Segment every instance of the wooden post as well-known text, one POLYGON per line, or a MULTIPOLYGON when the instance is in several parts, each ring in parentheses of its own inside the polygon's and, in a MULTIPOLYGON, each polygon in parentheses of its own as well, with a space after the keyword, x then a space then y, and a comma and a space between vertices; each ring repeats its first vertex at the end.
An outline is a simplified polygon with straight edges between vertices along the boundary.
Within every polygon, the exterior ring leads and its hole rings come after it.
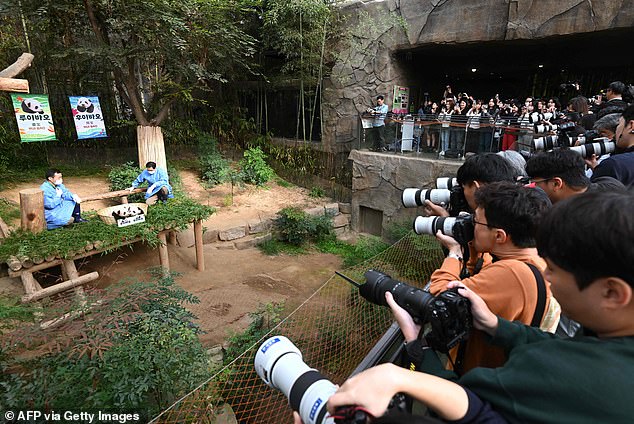
MULTIPOLYGON (((100 278, 98 272, 92 272, 54 285, 23 296, 21 300, 24 304, 25 303, 42 299, 42 298, 51 296, 55 294, 60 293, 71 288, 80 286, 81 285, 100 278)), ((22 273, 26 275, 26 272, 22 273)))
POLYGON ((152 161, 156 163, 158 167, 162 168, 167 171, 167 167, 164 142, 161 126, 137 126, 137 140, 138 148, 139 166, 143 169, 148 161, 152 161))
POLYGON ((32 272, 27 271, 23 271, 20 276, 25 290, 26 295, 31 295, 38 292, 42 290, 42 288, 33 275, 32 272))
POLYGON ((165 232, 159 232, 158 236, 160 244, 159 249, 159 258, 161 267, 163 268, 165 272, 168 272, 170 268, 169 265, 168 248, 167 250, 166 236, 165 232))
MULTIPOLYGON (((65 273, 68 280, 75 280, 80 277, 75 265, 74 260, 68 260, 62 259, 62 273, 66 272, 65 273)), ((84 292, 83 287, 77 286, 75 289, 75 294, 83 298, 84 296, 84 292)))
POLYGON ((19 191, 20 200, 21 218, 21 226, 23 230, 30 231, 34 233, 38 233, 46 229, 46 223, 44 213, 44 200, 43 191, 39 188, 32 188, 19 191))
POLYGON ((169 231, 167 235, 167 241, 169 245, 176 245, 177 243, 176 232, 174 231, 169 231))
POLYGON ((28 80, 23 79, 5 78, 0 77, 0 91, 29 93, 29 84, 28 80))
POLYGON ((203 233, 202 228, 202 223, 199 219, 194 222, 194 230, 195 244, 196 258, 197 268, 200 272, 205 270, 204 259, 203 245, 202 234, 203 233))

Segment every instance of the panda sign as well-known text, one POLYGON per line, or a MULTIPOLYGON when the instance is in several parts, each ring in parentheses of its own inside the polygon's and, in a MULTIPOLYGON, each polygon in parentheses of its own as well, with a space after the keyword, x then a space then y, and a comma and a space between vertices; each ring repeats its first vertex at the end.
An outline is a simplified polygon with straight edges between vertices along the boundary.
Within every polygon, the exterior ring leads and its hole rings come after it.
POLYGON ((21 141, 26 142, 56 140, 55 131, 51 112, 48 97, 47 95, 38 95, 21 93, 11 94, 15 114, 18 125, 21 141))
POLYGON ((100 138, 107 137, 103 116, 98 97, 82 96, 70 96, 69 99, 77 133, 77 139, 83 139, 100 138))

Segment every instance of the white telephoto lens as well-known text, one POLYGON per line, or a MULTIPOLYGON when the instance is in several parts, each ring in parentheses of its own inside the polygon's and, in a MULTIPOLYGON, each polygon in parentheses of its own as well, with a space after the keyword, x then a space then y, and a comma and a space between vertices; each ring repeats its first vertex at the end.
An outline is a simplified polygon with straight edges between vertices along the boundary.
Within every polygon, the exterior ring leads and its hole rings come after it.
POLYGON ((458 185, 457 180, 457 178, 445 177, 441 177, 436 179, 436 187, 439 189, 446 189, 450 190, 458 185))

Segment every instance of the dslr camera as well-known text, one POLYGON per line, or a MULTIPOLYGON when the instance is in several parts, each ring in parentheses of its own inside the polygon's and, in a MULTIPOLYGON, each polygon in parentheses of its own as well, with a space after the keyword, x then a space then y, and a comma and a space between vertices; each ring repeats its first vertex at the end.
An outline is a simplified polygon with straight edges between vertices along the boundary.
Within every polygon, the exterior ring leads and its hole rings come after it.
POLYGON ((475 228, 472 214, 464 213, 454 217, 445 217, 431 216, 427 217, 419 216, 414 220, 413 227, 416 234, 421 235, 425 234, 434 236, 440 230, 442 234, 452 237, 461 245, 464 246, 474 238, 474 230, 475 228))
POLYGON ((436 179, 436 189, 429 189, 407 188, 402 191, 402 202, 404 206, 408 208, 424 206, 425 200, 429 200, 434 204, 442 206, 446 208, 452 216, 457 216, 460 212, 470 210, 466 200, 462 186, 458 184, 456 178, 444 177, 436 179))
POLYGON ((614 152, 616 148, 616 143, 611 141, 607 138, 602 138, 594 139, 592 143, 582 144, 582 145, 570 147, 570 149, 578 153, 584 158, 590 158, 594 154, 598 157, 610 153, 614 152))
POLYGON ((388 275, 376 270, 369 270, 365 273, 366 283, 360 284, 338 272, 337 274, 357 287, 361 296, 375 305, 388 306, 385 297, 387 291, 391 292, 396 303, 408 312, 416 322, 424 324, 429 322, 431 329, 425 337, 428 346, 439 352, 446 353, 461 341, 467 339, 472 325, 472 318, 469 300, 459 294, 456 289, 449 289, 435 296, 423 290, 394 279, 388 275))

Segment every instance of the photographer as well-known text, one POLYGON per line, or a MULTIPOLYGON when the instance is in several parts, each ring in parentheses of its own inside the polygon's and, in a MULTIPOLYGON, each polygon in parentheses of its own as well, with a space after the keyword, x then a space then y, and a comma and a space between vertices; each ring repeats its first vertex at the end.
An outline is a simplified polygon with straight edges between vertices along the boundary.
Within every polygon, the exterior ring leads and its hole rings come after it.
POLYGON ((531 184, 544 190, 553 204, 572 196, 581 194, 587 191, 624 191, 625 187, 616 179, 609 177, 599 177, 592 183, 585 173, 585 162, 581 155, 567 149, 560 149, 549 152, 541 152, 529 159, 526 164, 526 171, 531 180, 531 184))
POLYGON ((561 300, 563 310, 586 328, 595 332, 597 336, 561 339, 549 333, 495 316, 481 298, 458 282, 448 284, 471 300, 474 326, 489 336, 491 342, 509 351, 509 361, 501 368, 477 368, 468 373, 455 384, 424 373, 415 372, 389 364, 383 364, 356 375, 344 383, 328 401, 328 409, 332 414, 338 406, 360 405, 376 416, 382 415, 394 394, 403 393, 417 399, 445 420, 460 423, 474 422, 587 423, 629 423, 634 415, 634 404, 631 399, 634 349, 634 249, 631 241, 634 237, 634 194, 588 193, 567 200, 555 206, 541 222, 537 237, 537 246, 548 265, 546 275, 552 283, 554 295, 561 300))
MULTIPOLYGON (((622 113, 611 113, 613 114, 608 114, 597 120, 593 126, 593 131, 596 131, 601 137, 605 137, 611 140, 615 139, 615 133, 622 113)), ((588 168, 585 173, 589 178, 592 177, 594 168, 604 160, 611 156, 609 153, 597 158, 596 154, 592 154, 590 158, 586 158, 585 161, 588 168)))
POLYGON ((627 89, 626 85, 620 81, 615 81, 610 83, 606 91, 607 102, 601 104, 601 108, 597 115, 599 119, 608 114, 615 113, 622 113, 627 108, 628 104, 623 98, 623 96, 627 89))
POLYGON ((372 125, 373 141, 373 151, 386 151, 385 138, 385 119, 388 113, 388 106, 384 102, 384 96, 380 95, 377 98, 377 102, 376 106, 372 108, 368 108, 367 112, 372 114, 374 117, 372 125))
MULTIPOLYGON (((551 205, 543 192, 507 182, 486 184, 475 193, 474 233, 473 248, 479 254, 489 253, 495 258, 493 262, 483 266, 480 272, 462 280, 462 284, 478 293, 495 313, 506 319, 534 325, 549 331, 554 331, 558 323, 560 310, 557 302, 552 299, 548 282, 544 281, 541 273, 545 267, 544 261, 539 257, 535 248, 535 235, 538 224, 551 205)), ((477 366, 492 367, 500 366, 507 360, 503 350, 495 347, 486 346, 483 333, 473 331, 464 349, 453 349, 451 356, 455 364, 454 369, 460 374, 477 366)), ((435 295, 445 290, 448 282, 460 279, 463 259, 462 246, 453 238, 438 232, 436 236, 449 252, 441 267, 432 274, 429 291, 435 295)), ((418 327, 410 320, 398 319, 407 342, 418 338, 418 327)))
MULTIPOLYGON (((493 182, 503 181, 514 182, 516 174, 509 162, 500 156, 494 153, 484 153, 467 158, 464 163, 458 170, 456 175, 457 181, 462 187, 464 192, 464 196, 471 211, 475 210, 476 205, 475 198, 475 192, 484 185, 493 182)), ((448 211, 441 206, 439 206, 426 199, 424 208, 427 214, 431 216, 449 216, 448 211)))
POLYGON ((607 176, 615 178, 628 187, 634 184, 634 104, 628 107, 623 113, 619 121, 615 134, 617 147, 623 152, 621 153, 612 155, 594 168, 591 180, 595 182, 601 177, 607 176))

